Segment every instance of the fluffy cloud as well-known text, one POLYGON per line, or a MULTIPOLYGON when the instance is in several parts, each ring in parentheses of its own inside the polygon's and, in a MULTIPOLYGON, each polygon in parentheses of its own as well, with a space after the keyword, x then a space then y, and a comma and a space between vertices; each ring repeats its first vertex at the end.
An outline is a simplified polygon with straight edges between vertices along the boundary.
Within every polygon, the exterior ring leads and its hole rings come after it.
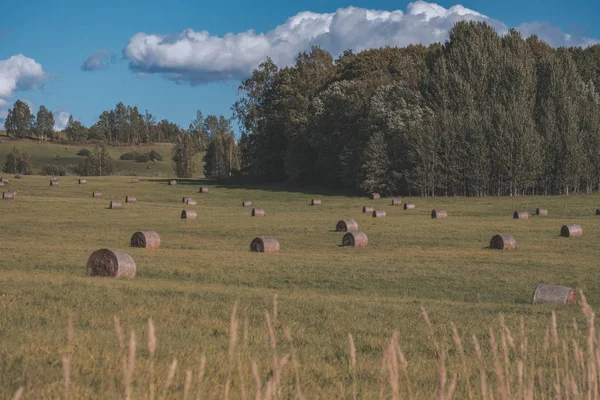
POLYGON ((70 115, 70 113, 64 110, 55 110, 53 114, 54 114, 55 123, 54 128, 53 126, 54 131, 62 131, 67 125, 70 115))
MULTIPOLYGON (((123 51, 123 55, 129 62, 129 68, 139 76, 151 74, 160 74, 167 79, 193 84, 246 77, 261 62, 270 57, 280 66, 290 65, 299 51, 310 49, 311 45, 319 45, 335 55, 351 47, 355 52, 370 48, 388 46, 403 46, 420 43, 425 45, 446 40, 449 31, 456 22, 463 20, 486 21, 502 34, 507 31, 507 26, 501 22, 459 5, 447 9, 437 4, 423 1, 416 1, 408 5, 406 10, 385 11, 348 7, 329 14, 302 12, 288 19, 285 23, 266 33, 257 33, 252 30, 240 33, 229 33, 221 37, 211 35, 206 31, 196 31, 188 29, 179 34, 163 35, 140 33, 133 36, 123 51)), ((520 29, 527 35, 536 34, 554 46, 593 44, 594 40, 568 35, 550 24, 532 23, 521 25, 520 29)))
POLYGON ((85 71, 90 71, 108 68, 109 64, 115 62, 115 55, 107 50, 101 49, 103 50, 97 50, 90 54, 81 66, 81 69, 85 71))
POLYGON ((6 105, 7 101, 6 99, 13 96, 14 93, 19 90, 29 90, 39 88, 48 78, 48 74, 43 71, 42 65, 36 62, 36 61, 21 54, 19 54, 4 60, 0 60, 0 106, 6 105))

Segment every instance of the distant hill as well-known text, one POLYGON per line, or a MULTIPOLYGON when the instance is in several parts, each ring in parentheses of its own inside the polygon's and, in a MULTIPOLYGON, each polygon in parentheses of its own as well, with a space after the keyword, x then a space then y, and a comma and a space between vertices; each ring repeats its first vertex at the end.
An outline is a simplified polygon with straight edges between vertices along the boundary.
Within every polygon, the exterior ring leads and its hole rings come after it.
MULTIPOLYGON (((169 176, 174 176, 171 157, 172 144, 155 144, 151 145, 129 146, 106 146, 114 162, 114 175, 169 176), (120 155, 127 152, 135 151, 145 153, 153 150, 159 152, 163 157, 163 161, 138 163, 132 160, 119 160, 120 155)), ((44 142, 40 143, 32 140, 17 140, 2 138, 6 133, 0 130, 0 170, 7 156, 14 146, 21 150, 29 152, 32 158, 34 174, 39 174, 44 164, 63 165, 78 164, 85 158, 76 154, 83 147, 93 149, 93 145, 80 145, 76 146, 44 142)), ((198 175, 203 174, 201 159, 204 153, 198 155, 199 168, 197 170, 198 175)))

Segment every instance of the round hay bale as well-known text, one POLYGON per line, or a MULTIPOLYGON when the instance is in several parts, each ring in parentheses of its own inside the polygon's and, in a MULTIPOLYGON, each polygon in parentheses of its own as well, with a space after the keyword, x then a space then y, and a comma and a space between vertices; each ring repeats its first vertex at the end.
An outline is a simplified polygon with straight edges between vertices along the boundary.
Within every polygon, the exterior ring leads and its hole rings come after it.
POLYGON ((376 199, 380 199, 381 197, 379 193, 371 193, 370 198, 374 200, 376 199))
POLYGON ((526 220, 529 219, 529 213, 526 211, 515 211, 513 214, 513 219, 522 219, 526 220))
POLYGON ((568 224, 562 226, 560 235, 566 237, 581 237, 582 235, 582 229, 581 225, 577 224, 568 224))
POLYGON ((57 177, 56 177, 51 177, 51 181, 56 181, 57 183, 59 178, 57 177))
POLYGON ((135 184, 139 183, 139 179, 137 178, 133 178, 130 180, 132 181, 130 182, 135 184))
POLYGON ((3 199, 14 199, 14 197, 15 197, 13 193, 9 191, 10 192, 3 192, 3 199))
POLYGON ((15 177, 13 178, 18 179, 22 179, 22 176, 19 174, 17 174, 13 176, 15 177))
POLYGON ((394 206, 398 206, 402 204, 401 198, 393 198, 391 204, 394 206))
POLYGON ((368 238, 366 234, 362 232, 349 232, 344 235, 342 242, 342 245, 345 246, 356 247, 354 248, 366 247, 368 244, 368 238))
POLYGON ((190 197, 183 197, 182 199, 182 203, 187 203, 188 200, 192 200, 192 198, 190 197))
POLYGON ((4 185, 4 182, 0 181, 0 187, 4 187, 5 183, 4 185))
POLYGON ((312 199, 310 205, 313 206, 321 205, 322 203, 323 202, 319 199, 312 199))
POLYGON ((251 243, 250 248, 251 252, 270 253, 279 253, 280 249, 280 245, 277 239, 273 237, 256 237, 251 243))
POLYGON ((490 242, 490 248, 493 249, 503 250, 516 249, 516 241, 512 235, 506 234, 498 234, 493 237, 490 242))
POLYGON ((177 181, 175 180, 170 180, 168 183, 168 185, 177 185, 177 181))
POLYGON ((136 232, 132 237, 130 243, 130 247, 143 248, 158 249, 161 245, 161 241, 160 237, 157 232, 151 231, 144 232, 136 232))
POLYGON ((193 206, 197 205, 197 202, 194 200, 190 198, 191 199, 189 199, 184 203, 188 205, 193 205, 193 206))
POLYGON ((342 220, 337 223, 336 228, 336 232, 358 232, 358 225, 356 221, 354 220, 342 220))
POLYGON ((374 211, 374 207, 368 206, 363 206, 362 211, 363 213, 370 214, 374 211))
POLYGON ((52 186, 58 186, 59 184, 58 180, 50 180, 49 185, 52 186))
POLYGON ((249 200, 245 200, 242 202, 242 206, 245 207, 250 207, 254 204, 251 203, 253 202, 249 200))
POLYGON ((448 215, 446 210, 438 209, 440 210, 432 210, 431 214, 431 218, 434 219, 446 219, 448 215))
POLYGON ((404 210, 414 210, 416 206, 414 205, 416 204, 410 203, 404 203, 404 210))
POLYGON ((209 192, 209 188, 207 187, 201 186, 199 190, 199 193, 207 193, 209 192))
POLYGON ((112 200, 109 207, 111 209, 118 209, 122 208, 122 203, 120 201, 112 200))
POLYGON ((381 218, 386 216, 386 211, 384 210, 374 210, 372 213, 372 217, 377 218, 381 218))
POLYGON ((93 198, 100 197, 102 196, 101 192, 93 192, 92 196, 93 198))
POLYGON ((183 210, 181 213, 181 219, 185 219, 196 220, 197 218, 197 212, 194 210, 183 210))
POLYGON ((260 217, 264 217, 265 215, 265 210, 261 208, 253 208, 252 211, 252 216, 260 217))
POLYGON ((4 178, 0 178, 0 181, 4 182, 2 183, 8 184, 9 182, 9 180, 8 179, 3 177, 4 178))
POLYGON ((126 203, 136 203, 136 197, 132 196, 126 196, 126 203))
POLYGON ((132 278, 136 276, 136 265, 133 259, 126 253, 119 251, 115 251, 108 249, 101 249, 92 253, 87 264, 87 272, 89 276, 95 276, 121 278, 121 277, 132 278))
POLYGON ((79 184, 87 184, 87 180, 85 179, 81 179, 81 177, 78 181, 79 184))
POLYGON ((536 215, 541 216, 548 216, 548 210, 545 208, 537 208, 536 211, 536 215))
POLYGON ((577 304, 576 294, 574 289, 568 287, 545 284, 538 284, 535 289, 533 295, 532 304, 543 304, 566 305, 573 305, 577 304))

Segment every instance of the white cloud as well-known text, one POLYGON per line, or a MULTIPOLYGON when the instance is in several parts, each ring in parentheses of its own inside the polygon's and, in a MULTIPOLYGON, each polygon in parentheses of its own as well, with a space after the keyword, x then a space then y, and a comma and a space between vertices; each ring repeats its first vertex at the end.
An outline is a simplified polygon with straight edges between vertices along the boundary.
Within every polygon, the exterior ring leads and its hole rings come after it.
MULTIPOLYGON (((194 84, 247 77, 260 62, 269 56, 280 66, 290 65, 299 51, 308 50, 313 45, 319 45, 336 56, 349 47, 356 52, 369 48, 388 46, 405 46, 411 44, 427 44, 444 41, 453 25, 460 20, 486 21, 501 34, 506 33, 507 27, 504 23, 459 5, 447 9, 437 4, 423 1, 416 1, 408 5, 406 10, 383 11, 351 7, 339 9, 334 13, 322 14, 306 11, 293 16, 274 29, 265 33, 258 33, 252 30, 239 33, 228 33, 221 37, 212 35, 205 31, 185 30, 179 34, 167 35, 139 33, 133 36, 123 51, 123 56, 129 60, 129 68, 139 76, 151 74, 160 74, 167 79, 194 84)), ((594 43, 592 39, 572 36, 549 24, 531 23, 520 27, 526 35, 537 34, 553 46, 572 45, 588 45, 594 43)))
POLYGON ((43 71, 43 67, 33 59, 26 57, 20 53, 5 60, 0 60, 0 106, 7 104, 6 99, 12 97, 17 90, 29 90, 39 88, 48 78, 48 74, 43 71))
POLYGON ((585 47, 600 43, 600 41, 596 39, 565 33, 559 28, 547 22, 534 22, 530 23, 522 23, 517 29, 525 36, 537 35, 542 40, 555 47, 561 47, 580 46, 585 47))
POLYGON ((53 114, 54 114, 55 123, 54 127, 54 131, 62 131, 67 125, 70 115, 70 113, 66 111, 62 110, 55 110, 53 114))

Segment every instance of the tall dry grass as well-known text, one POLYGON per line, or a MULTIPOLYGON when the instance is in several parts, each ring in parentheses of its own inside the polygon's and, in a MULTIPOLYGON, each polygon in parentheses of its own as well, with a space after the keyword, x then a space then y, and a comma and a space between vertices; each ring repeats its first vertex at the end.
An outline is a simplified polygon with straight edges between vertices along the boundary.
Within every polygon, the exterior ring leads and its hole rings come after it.
MULTIPOLYGON (((575 321, 567 328, 559 330, 556 314, 552 311, 541 348, 529 348, 530 338, 525 335, 525 320, 520 318, 519 327, 510 327, 501 312, 498 317, 498 326, 490 327, 488 338, 473 337, 465 341, 456 325, 451 320, 448 324, 450 332, 436 332, 425 308, 421 307, 421 312, 426 329, 430 349, 438 360, 438 380, 427 387, 417 387, 413 378, 420 372, 411 370, 411 363, 404 355, 398 331, 394 331, 382 350, 379 374, 380 384, 376 394, 361 390, 360 372, 360 355, 352 333, 348 333, 347 367, 340 366, 340 374, 347 374, 347 379, 339 384, 339 397, 351 399, 370 398, 401 400, 406 399, 435 398, 442 400, 461 398, 490 400, 571 399, 599 400, 600 375, 600 332, 596 333, 595 314, 581 290, 579 303, 588 325, 582 330, 575 321), (515 328, 519 333, 513 334, 515 328)), ((298 358, 291 329, 287 326, 280 326, 277 317, 277 296, 273 300, 273 309, 264 313, 265 339, 265 352, 260 359, 248 353, 249 323, 246 317, 243 323, 242 340, 238 340, 240 327, 237 302, 233 307, 229 327, 229 344, 225 355, 215 355, 215 360, 226 359, 225 379, 220 381, 217 373, 206 380, 207 370, 221 368, 211 365, 211 360, 202 354, 196 369, 187 369, 175 379, 178 363, 176 358, 171 362, 163 379, 155 376, 154 359, 158 341, 152 319, 148 320, 147 363, 138 362, 136 333, 131 329, 127 348, 118 316, 114 316, 114 326, 122 368, 122 391, 124 399, 139 398, 155 399, 156 387, 160 388, 160 399, 174 398, 195 399, 214 398, 215 391, 222 392, 222 399, 239 398, 244 400, 305 399, 314 397, 312 388, 303 386, 301 381, 302 361, 298 358), (145 365, 148 371, 135 371, 145 365)), ((73 319, 70 315, 67 324, 67 348, 62 357, 64 399, 69 398, 72 387, 71 364, 74 348, 73 319)), ((13 399, 19 399, 27 395, 22 387, 15 392, 13 399)))

